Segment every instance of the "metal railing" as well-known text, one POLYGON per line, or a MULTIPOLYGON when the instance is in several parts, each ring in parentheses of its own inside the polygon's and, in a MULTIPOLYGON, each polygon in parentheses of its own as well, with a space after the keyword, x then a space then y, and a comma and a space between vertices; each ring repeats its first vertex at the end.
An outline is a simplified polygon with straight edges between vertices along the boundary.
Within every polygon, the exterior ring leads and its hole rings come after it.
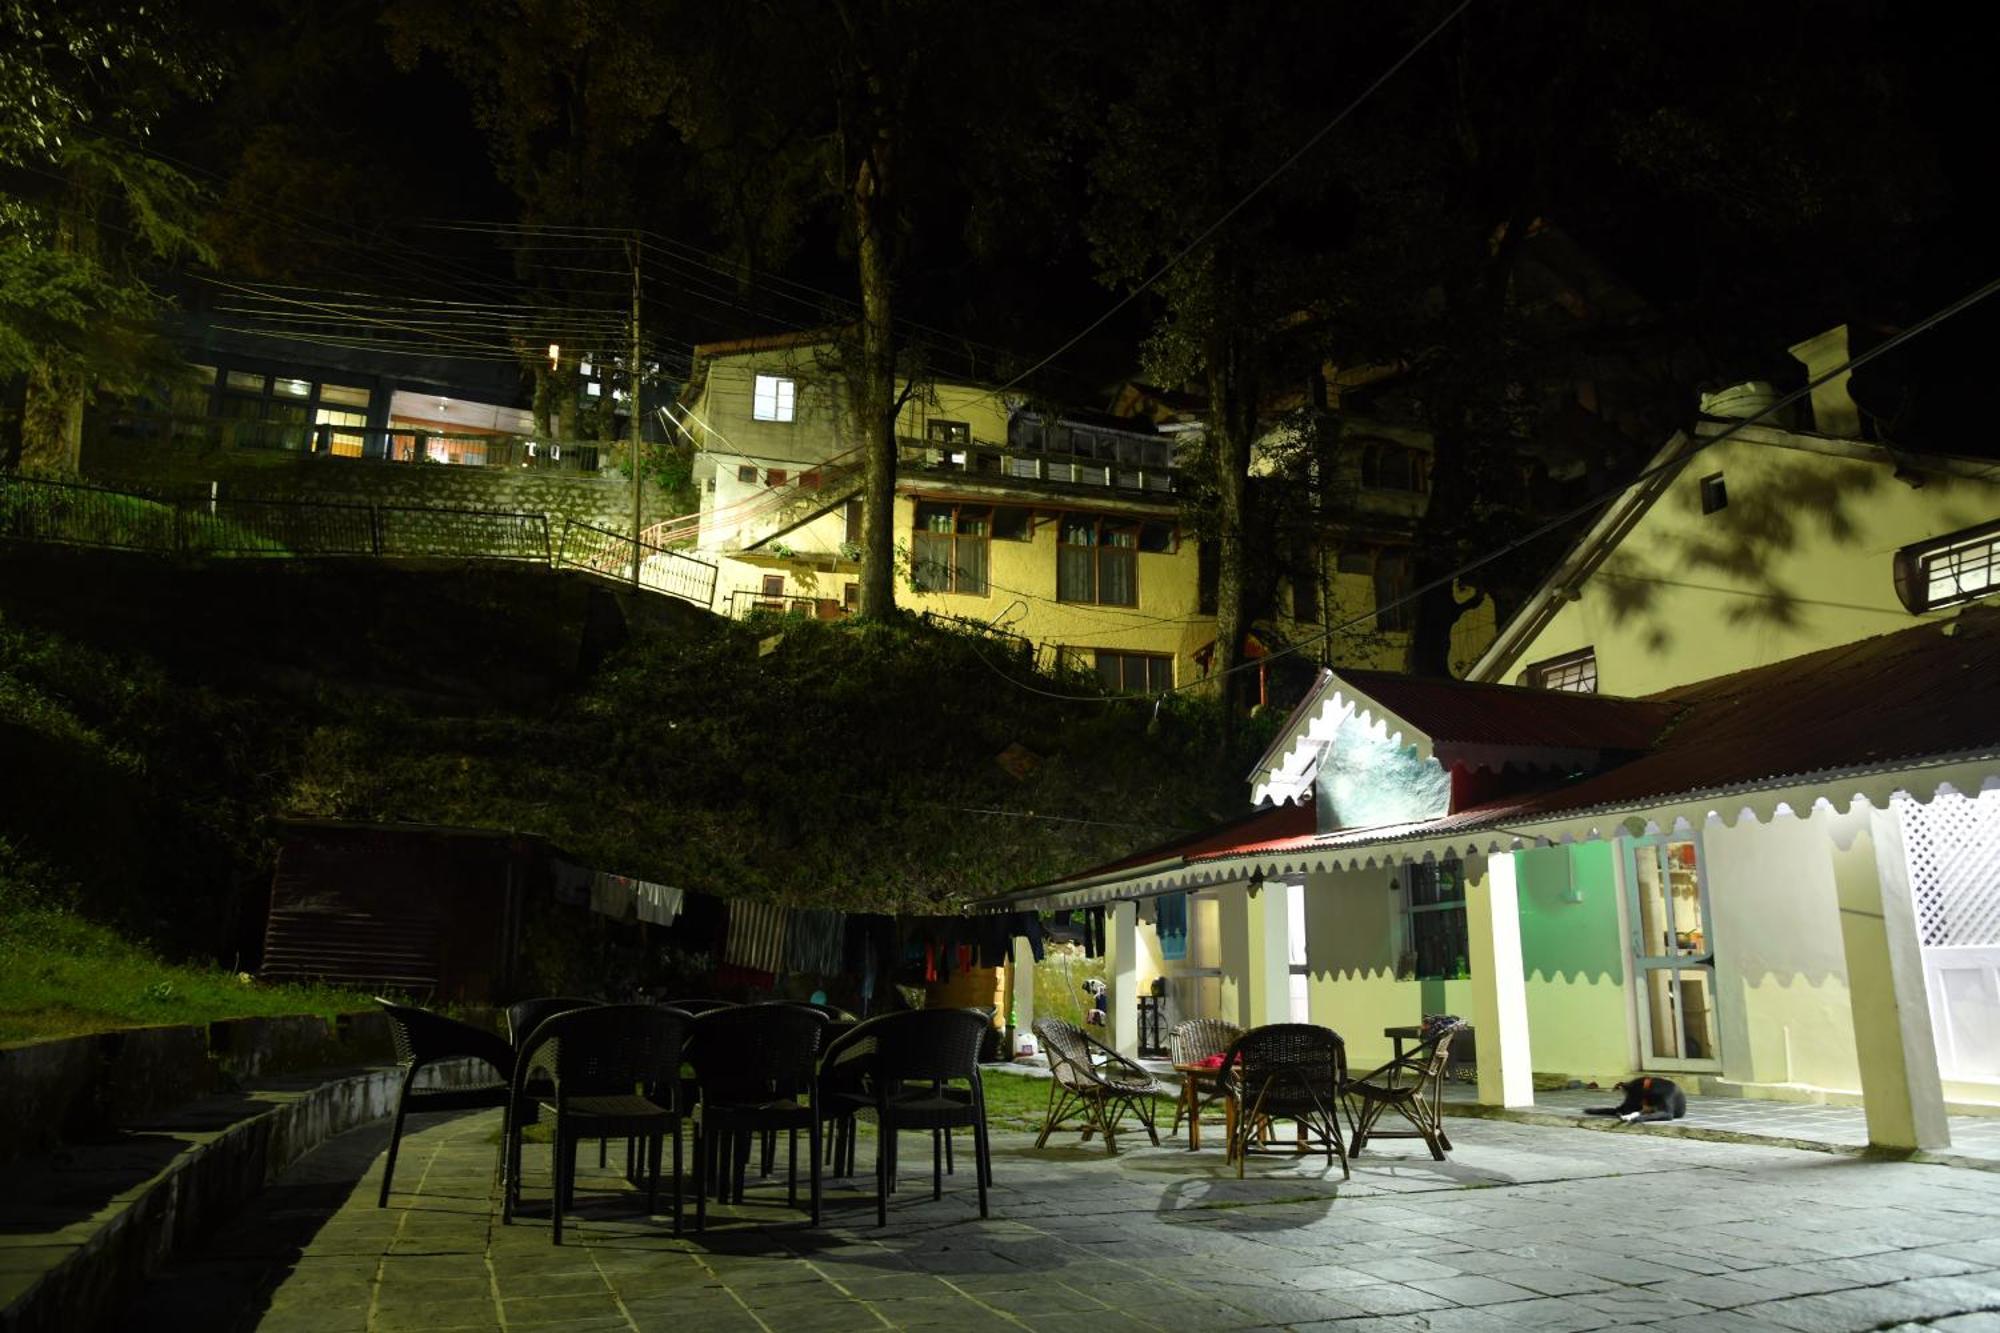
POLYGON ((1175 471, 1171 465, 1143 465, 1118 459, 1044 453, 975 443, 951 445, 903 439, 899 448, 899 465, 902 473, 941 472, 997 482, 1055 483, 1072 486, 1133 492, 1169 499, 1176 490, 1175 471))
POLYGON ((739 588, 724 594, 722 613, 732 619, 744 619, 758 613, 821 619, 839 619, 851 613, 840 599, 790 594, 766 594, 755 589, 739 588))
POLYGON ((448 432, 220 417, 203 417, 109 410, 92 418, 92 434, 111 439, 203 449, 224 448, 410 463, 539 470, 591 475, 600 471, 602 444, 529 439, 510 435, 448 432))
POLYGON ((681 599, 705 608, 713 608, 718 577, 717 565, 678 551, 672 551, 571 518, 566 517, 552 562, 555 567, 576 569, 626 583, 633 583, 634 550, 639 553, 637 586, 681 599))

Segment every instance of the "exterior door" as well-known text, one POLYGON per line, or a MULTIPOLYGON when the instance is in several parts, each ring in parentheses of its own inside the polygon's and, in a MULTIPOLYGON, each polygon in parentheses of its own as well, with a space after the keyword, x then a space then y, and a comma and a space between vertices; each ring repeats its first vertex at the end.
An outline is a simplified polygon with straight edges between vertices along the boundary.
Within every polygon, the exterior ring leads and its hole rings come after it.
POLYGON ((1640 1065, 1644 1069, 1719 1071, 1721 1064, 1717 1030, 1711 920, 1706 876, 1696 836, 1657 836, 1626 840, 1623 852, 1629 912, 1633 974, 1638 993, 1640 1065))

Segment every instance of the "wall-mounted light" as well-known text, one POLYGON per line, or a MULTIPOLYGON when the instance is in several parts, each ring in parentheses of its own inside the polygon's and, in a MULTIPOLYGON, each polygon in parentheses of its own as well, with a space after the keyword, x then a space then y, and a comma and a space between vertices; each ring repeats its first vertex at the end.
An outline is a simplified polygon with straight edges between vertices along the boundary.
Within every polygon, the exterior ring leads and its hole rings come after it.
POLYGON ((560 361, 560 344, 552 342, 548 346, 548 355, 552 372, 558 370, 560 361))

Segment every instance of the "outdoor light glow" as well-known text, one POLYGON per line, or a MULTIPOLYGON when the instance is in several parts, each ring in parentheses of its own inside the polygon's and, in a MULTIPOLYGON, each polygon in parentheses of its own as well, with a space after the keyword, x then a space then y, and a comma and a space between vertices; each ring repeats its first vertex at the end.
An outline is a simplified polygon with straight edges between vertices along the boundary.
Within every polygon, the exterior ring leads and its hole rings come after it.
POLYGON ((558 368, 560 359, 560 344, 552 342, 548 347, 548 354, 552 370, 558 368))

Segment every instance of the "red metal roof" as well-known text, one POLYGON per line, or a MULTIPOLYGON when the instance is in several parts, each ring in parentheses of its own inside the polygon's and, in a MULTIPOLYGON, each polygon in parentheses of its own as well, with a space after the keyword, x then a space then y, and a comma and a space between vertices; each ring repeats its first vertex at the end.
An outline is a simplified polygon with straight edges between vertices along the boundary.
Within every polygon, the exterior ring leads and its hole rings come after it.
POLYGON ((1081 882, 1179 857, 1187 863, 1286 853, 1317 846, 1387 843, 1730 788, 1969 752, 2000 751, 2000 606, 1966 607, 1958 616, 1630 700, 1406 678, 1372 672, 1342 671, 1338 675, 1417 726, 1437 725, 1441 735, 1484 743, 1642 750, 1593 774, 1420 823, 1314 834, 1312 805, 1284 806, 1039 887, 1081 882), (1476 709, 1493 709, 1491 723, 1481 723, 1476 709))
POLYGON ((1423 731, 1435 744, 1612 750, 1642 750, 1649 747, 1682 709, 1678 703, 1409 676, 1380 671, 1336 669, 1334 675, 1423 731))

